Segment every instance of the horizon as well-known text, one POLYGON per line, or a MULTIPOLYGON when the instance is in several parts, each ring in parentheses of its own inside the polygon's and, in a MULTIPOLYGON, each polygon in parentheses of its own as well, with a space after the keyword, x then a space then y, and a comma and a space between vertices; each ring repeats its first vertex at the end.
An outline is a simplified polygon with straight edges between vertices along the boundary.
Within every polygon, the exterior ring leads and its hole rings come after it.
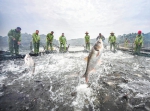
MULTIPOLYGON (((137 32, 128 32, 130 33, 126 33, 120 34, 120 35, 129 34, 136 33, 137 35, 137 32)), ((21 32, 21 34, 28 34, 32 35, 33 33, 21 32)), ((141 33, 144 34, 149 34, 150 32, 150 31, 146 33, 141 33)), ((48 33, 47 34, 41 33, 43 34, 38 34, 41 35, 47 35, 48 33)), ((6 35, 2 36, 1 34, 0 36, 4 37, 8 35, 6 35)), ((119 36, 119 35, 116 35, 116 37, 119 36)), ((60 35, 61 37, 61 34, 60 35)), ((98 34, 97 35, 98 37, 98 34)), ((82 38, 83 38, 83 37, 82 36, 82 38)))
MULTIPOLYGON (((75 38, 69 39, 66 37, 67 40, 80 39, 84 39, 84 37, 79 38, 75 38)), ((20 34, 25 34, 32 35, 32 34, 25 32, 20 34)), ((125 34, 120 34, 122 35, 115 35, 116 37, 123 36, 125 34)), ((124 33, 127 35, 128 34, 132 34, 133 33, 136 34, 136 32, 132 32, 132 33, 124 33)), ((46 36, 48 34, 40 34, 38 35, 42 35, 46 36)), ((141 33, 144 34, 150 34, 150 32, 146 32, 148 33, 141 33)), ((98 35, 94 38, 89 38, 91 39, 95 39, 98 35)), ((54 35, 54 39, 57 40, 57 39, 60 40, 58 39, 59 37, 56 39, 54 35)), ((7 36, 2 36, 0 35, 2 37, 9 37, 6 35, 7 36)), ((108 39, 108 37, 105 37, 104 35, 104 37, 108 39)))

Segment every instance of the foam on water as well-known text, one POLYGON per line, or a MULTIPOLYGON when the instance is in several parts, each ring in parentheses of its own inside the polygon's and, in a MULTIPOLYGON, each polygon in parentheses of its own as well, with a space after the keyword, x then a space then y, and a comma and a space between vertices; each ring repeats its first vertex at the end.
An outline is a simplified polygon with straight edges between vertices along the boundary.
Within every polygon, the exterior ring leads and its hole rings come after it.
POLYGON ((79 111, 84 108, 84 104, 87 108, 90 102, 92 103, 93 102, 92 95, 92 89, 90 87, 89 88, 87 84, 82 84, 76 87, 77 95, 75 102, 74 100, 72 104, 74 107, 74 111, 79 111))
MULTIPOLYGON (((0 77, 0 89, 3 87, 4 83, 4 81, 7 77, 3 75, 1 76, 0 77)), ((0 91, 0 98, 3 94, 3 91, 0 91)))
POLYGON ((8 77, 4 75, 3 75, 1 76, 0 77, 0 87, 2 87, 4 80, 8 77))
MULTIPOLYGON (((34 60, 36 65, 35 66, 35 70, 34 77, 30 72, 26 72, 25 69, 24 63, 22 60, 22 65, 18 65, 13 61, 6 62, 7 65, 3 66, 1 74, 5 74, 9 71, 18 76, 18 77, 11 80, 6 76, 4 75, 0 75, 0 84, 2 84, 4 80, 9 80, 9 83, 5 84, 7 85, 11 85, 15 84, 16 81, 25 86, 24 81, 25 81, 30 84, 30 80, 31 81, 37 80, 47 82, 45 83, 50 85, 48 90, 50 97, 50 99, 57 103, 62 102, 64 102, 64 106, 66 104, 70 105, 70 103, 66 103, 65 100, 67 98, 73 99, 69 96, 71 92, 72 92, 76 91, 77 93, 76 97, 73 101, 71 105, 72 106, 73 106, 75 111, 80 111, 85 107, 91 106, 94 107, 93 102, 96 98, 93 93, 93 89, 85 84, 82 84, 85 82, 85 78, 80 78, 84 73, 86 67, 86 63, 84 60, 84 58, 89 55, 86 53, 76 53, 72 54, 70 53, 67 53, 63 54, 49 54, 41 56, 35 57, 33 57, 34 60), (56 87, 55 84, 61 85, 56 87)), ((105 51, 101 58, 102 60, 102 64, 97 65, 96 68, 96 72, 91 73, 89 76, 89 81, 94 87, 99 86, 98 81, 101 77, 106 77, 107 80, 107 74, 111 74, 114 71, 124 72, 125 74, 132 73, 130 74, 137 76, 134 71, 140 72, 141 76, 142 77, 145 72, 143 72, 143 69, 140 69, 141 65, 146 67, 148 73, 150 68, 149 61, 148 63, 149 59, 140 58, 118 51, 115 53, 109 51, 105 51), (145 61, 146 63, 143 62, 145 61)), ((130 89, 134 91, 135 92, 140 92, 135 96, 140 97, 145 97, 150 95, 148 92, 150 92, 150 82, 148 81, 144 81, 139 77, 139 81, 133 81, 134 78, 129 77, 132 75, 128 74, 130 75, 125 75, 126 79, 131 80, 128 84, 120 84, 119 86, 124 89, 128 90, 130 89)), ((53 110, 57 109, 58 105, 55 104, 54 108, 51 110, 53 110)), ((35 84, 31 84, 33 88, 35 84)), ((112 84, 112 82, 107 81, 109 82, 108 83, 112 84)))
POLYGON ((14 74, 20 70, 20 67, 18 65, 14 64, 14 61, 10 61, 9 64, 7 64, 4 68, 3 66, 2 72, 9 71, 14 73, 14 74))
POLYGON ((129 90, 130 89, 135 93, 139 93, 135 96, 138 97, 150 97, 150 82, 148 81, 144 81, 140 80, 138 81, 134 81, 130 82, 127 84, 120 84, 119 86, 123 88, 124 89, 129 90))
POLYGON ((84 49, 84 47, 78 47, 80 46, 76 47, 69 47, 69 51, 83 51, 84 49))

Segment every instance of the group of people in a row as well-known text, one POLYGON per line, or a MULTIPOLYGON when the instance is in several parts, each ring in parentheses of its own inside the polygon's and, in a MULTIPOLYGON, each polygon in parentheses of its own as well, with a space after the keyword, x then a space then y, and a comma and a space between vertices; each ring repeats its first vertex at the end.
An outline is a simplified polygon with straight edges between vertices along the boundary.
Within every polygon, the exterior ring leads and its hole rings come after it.
MULTIPOLYGON (((133 53, 138 54, 139 54, 142 46, 143 44, 143 40, 142 31, 138 31, 137 36, 136 36, 134 41, 135 47, 134 51, 135 49, 135 52, 133 53)), ((114 53, 116 49, 116 35, 115 37, 114 32, 111 32, 109 38, 108 39, 108 43, 110 43, 110 49, 111 51, 113 46, 114 51, 113 49, 114 53)), ((86 49, 88 49, 89 51, 90 47, 90 35, 89 37, 88 32, 84 33, 87 35, 85 35, 85 39, 86 49)), ((96 39, 96 40, 101 39, 102 39, 104 42, 105 38, 100 32, 99 35, 96 39)), ((124 45, 127 49, 129 42, 129 41, 126 37, 124 44, 124 45)))
MULTIPOLYGON (((21 28, 19 27, 15 28, 17 29, 12 29, 8 32, 9 42, 9 49, 12 55, 13 54, 15 50, 15 54, 19 54, 19 46, 21 42, 21 28)), ((34 53, 37 54, 39 52, 40 40, 39 30, 36 30, 35 33, 32 34, 32 40, 34 47, 34 53)), ((139 31, 138 30, 138 34, 135 39, 135 53, 139 53, 143 44, 143 36, 140 34, 143 32, 139 31)), ((47 34, 46 39, 46 50, 49 50, 49 46, 51 51, 52 49, 53 51, 53 44, 54 34, 53 36, 54 32, 52 30, 51 32, 47 34)), ((115 52, 116 47, 116 37, 113 32, 111 32, 109 38, 108 37, 108 41, 110 44, 110 49, 111 51, 113 46, 115 52)), ((64 33, 62 33, 62 34, 59 38, 60 45, 60 49, 64 49, 65 52, 66 50, 66 45, 67 41, 65 35, 64 37, 64 33)), ((90 50, 90 37, 88 32, 84 33, 86 34, 84 39, 85 39, 86 50, 90 50)), ((98 36, 95 40, 102 39, 104 42, 105 38, 100 32, 98 36)))
MULTIPOLYGON (((17 29, 12 29, 8 32, 9 42, 9 50, 12 55, 15 51, 15 54, 19 54, 19 46, 21 42, 21 28, 19 27, 15 28, 17 29)), ((32 41, 34 48, 34 53, 37 54, 39 53, 40 39, 39 30, 36 30, 35 33, 32 34, 32 41)), ((46 50, 49 50, 49 46, 51 51, 52 49, 53 51, 53 44, 54 34, 53 36, 54 32, 52 30, 51 32, 47 34, 46 39, 46 50)), ((60 45, 60 49, 64 48, 64 51, 66 51, 66 45, 67 41, 65 35, 64 37, 64 33, 62 33, 62 34, 59 38, 60 45)))

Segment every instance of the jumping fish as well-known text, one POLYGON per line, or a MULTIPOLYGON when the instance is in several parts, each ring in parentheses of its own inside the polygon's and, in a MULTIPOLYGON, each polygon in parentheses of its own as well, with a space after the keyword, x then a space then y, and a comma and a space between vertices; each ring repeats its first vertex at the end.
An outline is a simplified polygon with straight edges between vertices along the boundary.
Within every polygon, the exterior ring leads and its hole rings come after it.
POLYGON ((94 69, 98 62, 100 62, 100 60, 103 50, 103 41, 100 39, 99 39, 92 48, 87 58, 85 58, 87 61, 87 65, 85 73, 83 76, 83 78, 84 76, 87 84, 88 81, 88 76, 91 71, 94 70, 94 69))

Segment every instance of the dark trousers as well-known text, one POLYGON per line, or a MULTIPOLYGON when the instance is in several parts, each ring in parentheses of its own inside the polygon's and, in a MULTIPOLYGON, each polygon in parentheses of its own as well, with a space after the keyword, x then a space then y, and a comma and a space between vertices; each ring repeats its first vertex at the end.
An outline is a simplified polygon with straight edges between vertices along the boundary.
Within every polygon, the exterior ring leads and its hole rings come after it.
POLYGON ((142 45, 140 45, 136 44, 135 48, 135 52, 136 54, 140 54, 140 52, 142 45))
POLYGON ((19 48, 18 41, 11 39, 9 39, 9 49, 11 54, 13 54, 14 53, 14 49, 15 50, 15 54, 19 54, 19 48))
POLYGON ((39 51, 39 47, 40 43, 33 43, 34 45, 34 52, 36 55, 39 51))
POLYGON ((53 50, 52 42, 51 44, 48 40, 47 42, 46 49, 47 50, 49 49, 49 45, 51 50, 53 50))
POLYGON ((63 44, 62 42, 60 45, 60 51, 66 51, 66 43, 63 44))
POLYGON ((86 43, 86 50, 90 50, 90 43, 86 43))
POLYGON ((115 52, 116 47, 116 43, 114 42, 112 43, 110 43, 110 49, 111 51, 113 46, 115 52))

